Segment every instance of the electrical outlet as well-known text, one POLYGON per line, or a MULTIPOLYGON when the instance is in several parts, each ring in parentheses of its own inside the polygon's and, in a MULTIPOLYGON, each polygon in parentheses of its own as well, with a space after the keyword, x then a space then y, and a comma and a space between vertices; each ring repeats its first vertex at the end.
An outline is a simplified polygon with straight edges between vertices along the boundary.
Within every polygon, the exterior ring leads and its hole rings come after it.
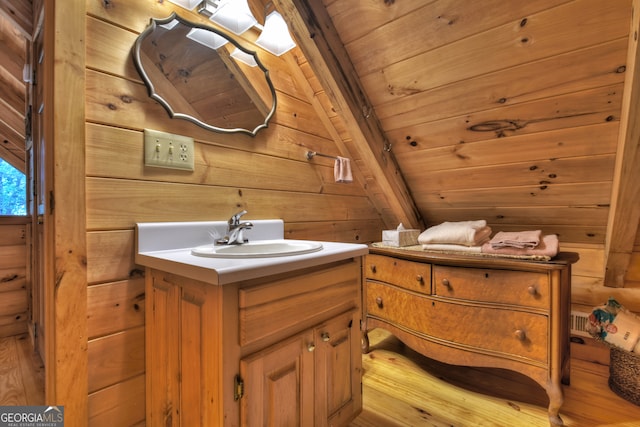
POLYGON ((144 157, 146 166, 158 167, 194 171, 194 142, 193 138, 148 129, 144 129, 144 157))

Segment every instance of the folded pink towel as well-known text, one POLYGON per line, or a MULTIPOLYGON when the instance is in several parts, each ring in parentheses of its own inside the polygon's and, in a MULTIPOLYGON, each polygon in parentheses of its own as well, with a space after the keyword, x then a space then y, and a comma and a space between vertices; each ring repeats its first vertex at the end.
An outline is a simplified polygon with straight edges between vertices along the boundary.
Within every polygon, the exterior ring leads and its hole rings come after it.
POLYGON ((486 220, 477 220, 473 221, 445 222, 429 228, 422 232, 418 238, 419 244, 454 244, 468 246, 479 246, 488 241, 492 231, 490 227, 486 225, 486 220))
POLYGON ((496 249, 505 247, 522 248, 535 248, 539 243, 541 234, 541 230, 533 230, 531 231, 507 232, 501 231, 497 233, 490 241, 492 248, 496 249))
POLYGON ((353 181, 350 162, 350 159, 338 156, 335 161, 334 168, 334 177, 336 182, 343 183, 349 183, 353 181))
POLYGON ((542 237, 538 245, 534 248, 517 248, 513 247, 493 248, 490 242, 488 242, 482 245, 482 253, 509 255, 534 255, 547 256, 551 258, 558 254, 559 243, 557 235, 553 234, 542 236, 542 237))

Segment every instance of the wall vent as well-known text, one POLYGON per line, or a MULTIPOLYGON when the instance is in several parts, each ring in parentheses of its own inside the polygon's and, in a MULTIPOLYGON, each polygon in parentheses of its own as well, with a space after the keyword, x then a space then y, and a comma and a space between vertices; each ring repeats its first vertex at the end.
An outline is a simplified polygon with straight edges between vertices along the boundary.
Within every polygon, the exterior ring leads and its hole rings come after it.
POLYGON ((587 327, 589 323, 589 317, 590 313, 583 312, 577 311, 571 311, 570 322, 571 335, 581 336, 588 337, 592 337, 587 331, 587 327))

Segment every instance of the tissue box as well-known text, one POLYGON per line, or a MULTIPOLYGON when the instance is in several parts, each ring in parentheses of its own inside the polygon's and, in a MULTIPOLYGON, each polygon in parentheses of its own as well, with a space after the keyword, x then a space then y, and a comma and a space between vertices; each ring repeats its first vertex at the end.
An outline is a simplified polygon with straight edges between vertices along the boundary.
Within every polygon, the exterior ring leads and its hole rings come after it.
POLYGON ((383 245, 397 247, 416 245, 418 243, 417 240, 421 230, 415 229, 408 229, 404 230, 382 230, 382 241, 383 245))

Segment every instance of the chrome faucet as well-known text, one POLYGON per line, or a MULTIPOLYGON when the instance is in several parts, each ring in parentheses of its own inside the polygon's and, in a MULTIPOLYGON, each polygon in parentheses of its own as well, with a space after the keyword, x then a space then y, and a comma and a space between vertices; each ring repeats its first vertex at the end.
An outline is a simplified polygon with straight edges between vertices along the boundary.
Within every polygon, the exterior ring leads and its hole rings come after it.
POLYGON ((244 210, 233 215, 228 221, 228 234, 222 239, 216 241, 217 244, 225 244, 229 245, 236 244, 240 244, 248 242, 248 239, 244 238, 244 230, 251 229, 254 225, 250 222, 240 222, 241 215, 242 216, 248 212, 244 210))

